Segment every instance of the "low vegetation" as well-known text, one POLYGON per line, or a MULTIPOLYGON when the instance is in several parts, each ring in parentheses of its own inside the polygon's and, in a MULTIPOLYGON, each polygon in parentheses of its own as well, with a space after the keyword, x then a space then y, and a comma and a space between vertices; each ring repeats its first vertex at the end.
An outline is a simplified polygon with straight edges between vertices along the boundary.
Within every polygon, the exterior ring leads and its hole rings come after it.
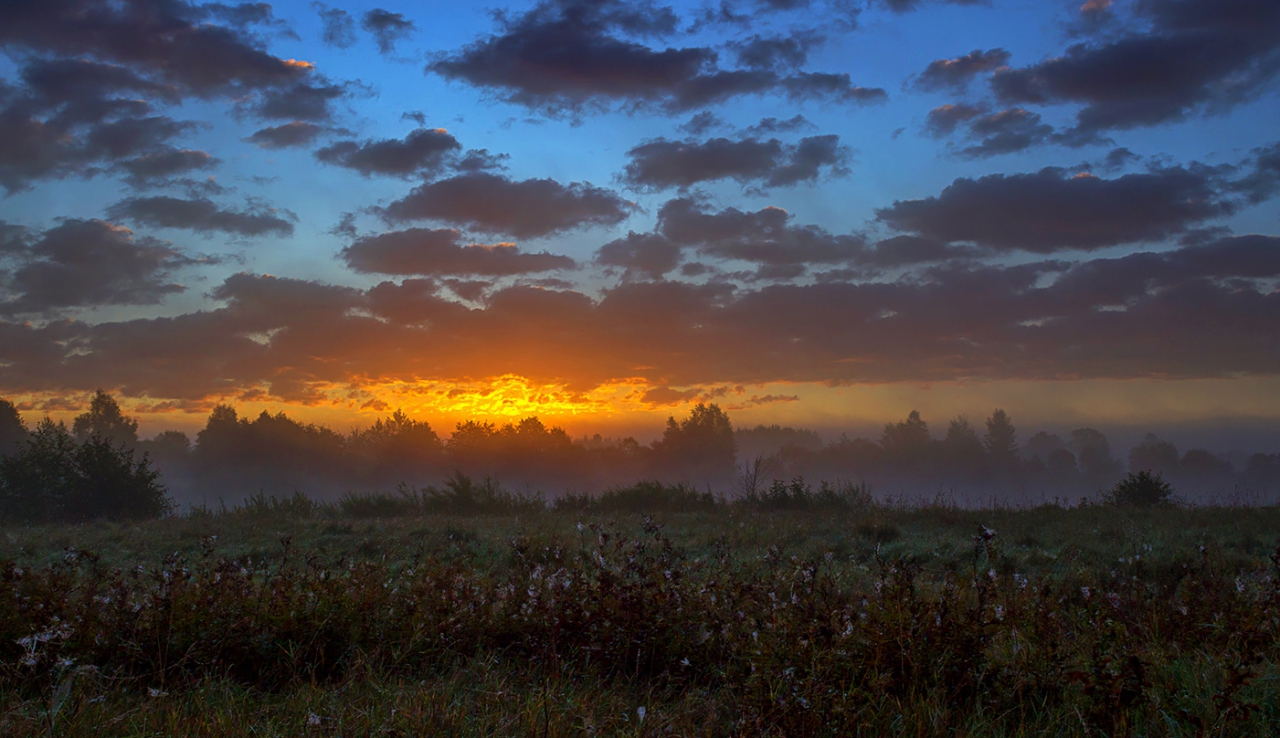
POLYGON ((1280 510, 1105 505, 969 510, 946 504, 886 505, 855 486, 811 488, 799 479, 732 502, 684 486, 650 483, 550 504, 459 475, 442 489, 349 496, 333 504, 269 496, 149 522, 5 528, 0 542, 0 735, 240 735, 249 723, 266 735, 937 735, 1274 735, 1280 728, 1280 510))

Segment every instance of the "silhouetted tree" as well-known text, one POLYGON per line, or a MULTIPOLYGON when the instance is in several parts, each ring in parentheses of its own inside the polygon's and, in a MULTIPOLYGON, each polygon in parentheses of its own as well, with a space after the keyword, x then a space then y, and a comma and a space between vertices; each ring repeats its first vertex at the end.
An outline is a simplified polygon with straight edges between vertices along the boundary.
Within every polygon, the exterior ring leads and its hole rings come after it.
POLYGON ((27 439, 28 431, 15 405, 8 400, 0 399, 0 456, 10 455, 16 452, 21 442, 27 439))
POLYGON ((941 444, 945 463, 948 470, 965 475, 971 475, 978 472, 982 467, 984 455, 984 445, 978 434, 969 422, 967 416, 961 415, 950 422, 946 435, 941 444))
POLYGON ((158 481, 159 473, 150 468, 148 457, 135 458, 135 450, 102 435, 92 434, 78 445, 62 423, 55 423, 46 418, 20 447, 17 454, 0 459, 0 517, 25 522, 44 523, 57 521, 76 522, 97 518, 120 519, 150 518, 165 514, 171 508, 163 487, 158 481))
POLYGON ((82 442, 95 435, 111 440, 117 443, 132 446, 138 442, 137 434, 138 422, 124 415, 114 397, 102 389, 98 388, 88 410, 74 419, 72 431, 77 440, 82 442))
POLYGON ((78 478, 75 462, 76 442, 62 422, 56 423, 46 417, 20 446, 17 453, 0 459, 0 510, 6 519, 34 523, 52 522, 58 519, 69 501, 74 497, 78 478))
POLYGON ((1052 453, 1058 450, 1066 450, 1067 446, 1059 436, 1044 431, 1040 431, 1033 435, 1027 442, 1023 450, 1028 459, 1038 457, 1046 463, 1052 453))
POLYGON ((1184 453, 1179 465, 1180 475, 1191 479, 1203 480, 1226 477, 1234 473, 1235 469, 1229 461, 1222 459, 1205 449, 1191 449, 1184 453))
POLYGON ((421 477, 437 470, 442 462, 443 446, 437 434, 427 422, 412 419, 398 409, 385 420, 379 418, 370 428, 353 430, 346 441, 347 447, 361 471, 374 475, 379 480, 399 482, 421 477))
POLYGON ((705 405, 700 403, 692 409, 688 418, 679 422, 669 416, 663 438, 653 444, 657 473, 662 476, 693 481, 727 481, 734 477, 736 470, 736 445, 732 426, 728 417, 716 404, 705 405))
POLYGON ((1046 470, 1052 479, 1067 482, 1074 482, 1079 474, 1076 456, 1068 449, 1064 447, 1051 452, 1046 463, 1046 470))
POLYGON ((917 465, 926 460, 933 440, 930 435, 927 423, 922 420, 918 411, 912 410, 905 421, 894 424, 886 424, 880 443, 886 460, 891 464, 904 465, 917 465))
POLYGON ((1179 463, 1179 456, 1177 448, 1171 443, 1160 439, 1152 433, 1148 433, 1142 443, 1132 449, 1128 457, 1129 472, 1146 471, 1162 474, 1173 474, 1178 471, 1179 463))
POLYGON ((999 472, 1006 473, 1016 470, 1018 457, 1018 447, 1016 437, 1016 430, 1007 413, 1002 409, 995 409, 986 422, 987 431, 984 437, 983 442, 993 467, 999 472))
POLYGON ((75 453, 77 478, 75 493, 67 502, 63 516, 63 520, 78 521, 102 518, 113 520, 149 519, 162 516, 172 508, 164 486, 159 483, 159 472, 151 468, 147 454, 135 459, 135 450, 127 446, 115 444, 110 438, 94 434, 81 443, 75 453))
POLYGON ((1255 453, 1250 456, 1246 463, 1244 474, 1245 484, 1259 490, 1268 490, 1280 488, 1280 453, 1273 454, 1255 453))
POLYGON ((1089 485, 1109 485, 1121 472, 1120 462, 1113 458, 1109 443, 1105 435, 1093 428, 1081 428, 1071 432, 1070 449, 1075 453, 1079 467, 1089 485))

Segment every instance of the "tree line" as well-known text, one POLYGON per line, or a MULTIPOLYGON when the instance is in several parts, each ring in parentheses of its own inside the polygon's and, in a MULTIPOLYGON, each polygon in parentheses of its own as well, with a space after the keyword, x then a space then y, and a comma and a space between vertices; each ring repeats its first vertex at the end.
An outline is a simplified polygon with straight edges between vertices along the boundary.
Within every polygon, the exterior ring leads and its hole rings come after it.
POLYGON ((647 445, 630 438, 575 437, 534 417, 501 424, 471 420, 458 423, 448 438, 400 411, 345 434, 280 413, 243 417, 229 404, 215 407, 194 439, 179 431, 166 431, 148 440, 138 439, 138 422, 124 414, 113 395, 100 390, 69 428, 46 418, 29 430, 11 402, 0 401, 0 517, 29 521, 146 517, 162 514, 171 507, 170 494, 181 502, 235 502, 250 494, 289 495, 296 491, 325 496, 351 491, 434 485, 456 473, 550 494, 594 492, 642 479, 685 483, 727 494, 749 494, 767 488, 775 478, 866 482, 881 492, 970 491, 977 495, 998 493, 1012 502, 1038 494, 1068 499, 1109 489, 1128 471, 1157 473, 1181 490, 1247 488, 1266 492, 1280 488, 1280 454, 1255 453, 1241 471, 1202 448, 1181 453, 1170 443, 1151 435, 1122 459, 1115 455, 1105 434, 1090 428, 1075 429, 1065 438, 1039 431, 1022 444, 1009 413, 998 409, 977 427, 964 416, 953 419, 939 439, 916 410, 899 422, 886 424, 879 439, 841 437, 826 443, 814 432, 776 426, 734 430, 727 414, 715 404, 694 406, 686 418, 669 417, 661 438, 647 445))

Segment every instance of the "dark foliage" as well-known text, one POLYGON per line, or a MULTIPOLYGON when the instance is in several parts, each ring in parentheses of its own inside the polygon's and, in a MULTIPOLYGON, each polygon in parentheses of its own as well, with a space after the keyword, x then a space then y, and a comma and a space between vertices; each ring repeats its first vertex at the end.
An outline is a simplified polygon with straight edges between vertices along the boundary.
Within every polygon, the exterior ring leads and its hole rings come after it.
POLYGON ((0 519, 28 523, 77 522, 99 518, 122 520, 154 518, 166 514, 172 508, 164 486, 159 483, 159 472, 151 468, 147 455, 136 458, 133 448, 96 434, 78 443, 64 426, 45 419, 15 453, 0 459, 0 519))
POLYGON ((1113 504, 1121 506, 1148 507, 1167 503, 1171 501, 1173 493, 1171 485, 1165 481, 1160 473, 1153 474, 1145 470, 1130 473, 1107 494, 1107 500, 1113 504))

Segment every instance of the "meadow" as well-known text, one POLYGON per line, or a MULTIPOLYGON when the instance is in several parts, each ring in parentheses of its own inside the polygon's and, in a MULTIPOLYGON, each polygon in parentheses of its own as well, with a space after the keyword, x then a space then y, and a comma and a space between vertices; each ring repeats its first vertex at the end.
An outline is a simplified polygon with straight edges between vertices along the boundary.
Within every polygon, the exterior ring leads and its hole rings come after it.
POLYGON ((1280 734, 1280 508, 1089 505, 964 509, 942 500, 911 504, 876 500, 863 488, 781 484, 734 503, 682 486, 648 484, 550 503, 457 477, 443 490, 349 495, 335 502, 257 496, 238 506, 199 509, 149 522, 4 527, 0 537, 0 735, 575 735, 898 735, 1263 736, 1280 734))

